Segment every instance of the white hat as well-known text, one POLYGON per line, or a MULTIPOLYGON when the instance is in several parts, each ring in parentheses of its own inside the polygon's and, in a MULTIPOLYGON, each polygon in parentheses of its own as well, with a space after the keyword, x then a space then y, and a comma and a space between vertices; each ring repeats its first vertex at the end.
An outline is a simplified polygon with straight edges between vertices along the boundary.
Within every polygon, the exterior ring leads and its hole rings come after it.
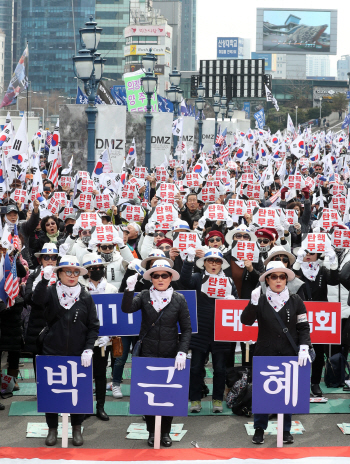
POLYGON ((254 232, 250 231, 243 223, 236 228, 228 231, 226 235, 225 236, 225 240, 228 244, 232 244, 231 243, 235 234, 240 233, 246 233, 250 235, 250 241, 254 241, 253 242, 257 241, 257 238, 254 232))
POLYGON ((202 269, 204 268, 204 261, 209 258, 217 258, 222 260, 222 269, 226 269, 229 267, 229 263, 224 259, 223 254, 218 250, 213 248, 205 254, 203 258, 198 259, 196 263, 197 267, 198 267, 202 269))
POLYGON ((147 258, 143 259, 141 262, 141 267, 145 269, 146 269, 148 261, 157 260, 161 259, 162 260, 166 260, 171 267, 175 266, 174 265, 174 263, 170 258, 166 258, 166 257, 163 251, 159 249, 152 249, 147 258))
POLYGON ((265 277, 270 274, 274 272, 282 272, 288 275, 288 279, 290 281, 294 280, 295 276, 295 274, 292 270, 285 268, 285 267, 282 262, 278 261, 270 261, 267 266, 265 273, 260 276, 259 281, 261 282, 265 282, 265 277))
POLYGON ((170 231, 166 233, 166 237, 172 239, 173 233, 178 232, 189 232, 187 233, 193 232, 190 228, 189 224, 185 221, 181 220, 176 220, 178 221, 174 221, 173 225, 170 231))
POLYGON ((142 266, 142 261, 139 259, 135 258, 129 263, 128 268, 128 269, 137 271, 139 275, 140 274, 142 277, 144 274, 145 270, 142 266))
POLYGON ((132 226, 137 231, 138 235, 138 237, 141 233, 142 232, 141 229, 140 225, 135 222, 130 223, 128 225, 132 226))
POLYGON ((47 254, 54 255, 54 254, 58 255, 59 252, 55 243, 49 242, 51 243, 45 243, 41 251, 34 254, 35 257, 38 258, 42 255, 47 254))
POLYGON ((286 250, 283 246, 275 246, 270 250, 269 250, 267 259, 264 261, 264 265, 267 266, 267 265, 271 260, 274 256, 279 255, 286 255, 289 259, 290 266, 292 266, 294 263, 296 259, 294 255, 286 250))
POLYGON ((68 255, 64 255, 61 259, 59 265, 53 268, 53 271, 57 273, 57 271, 66 267, 70 267, 81 270, 80 271, 80 275, 86 275, 88 272, 85 268, 80 266, 79 262, 76 256, 68 255))
POLYGON ((145 280, 151 280, 151 274, 155 272, 156 271, 165 271, 172 274, 173 278, 172 280, 175 281, 179 279, 180 277, 179 273, 173 269, 172 268, 169 264, 167 260, 158 260, 153 263, 153 264, 151 268, 145 272, 143 276, 145 280))
POLYGON ((107 265, 107 263, 102 260, 101 256, 96 253, 88 253, 84 255, 83 260, 83 267, 86 268, 93 266, 97 266, 102 265, 106 267, 107 265))

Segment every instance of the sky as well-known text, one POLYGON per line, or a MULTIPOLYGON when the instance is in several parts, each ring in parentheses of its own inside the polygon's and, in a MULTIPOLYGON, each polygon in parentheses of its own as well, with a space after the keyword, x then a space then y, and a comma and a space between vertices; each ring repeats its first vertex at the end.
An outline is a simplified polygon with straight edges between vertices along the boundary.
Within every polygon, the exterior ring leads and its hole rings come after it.
POLYGON ((251 51, 256 51, 256 9, 264 7, 267 8, 286 8, 291 9, 291 3, 294 9, 303 8, 315 9, 317 3, 317 8, 327 10, 334 9, 338 10, 337 56, 330 56, 330 72, 331 76, 336 76, 337 72, 337 61, 343 55, 350 54, 349 20, 350 16, 350 2, 343 0, 294 0, 291 2, 277 0, 197 0, 197 50, 198 70, 199 68, 199 60, 210 59, 216 59, 216 37, 239 37, 251 39, 251 51))

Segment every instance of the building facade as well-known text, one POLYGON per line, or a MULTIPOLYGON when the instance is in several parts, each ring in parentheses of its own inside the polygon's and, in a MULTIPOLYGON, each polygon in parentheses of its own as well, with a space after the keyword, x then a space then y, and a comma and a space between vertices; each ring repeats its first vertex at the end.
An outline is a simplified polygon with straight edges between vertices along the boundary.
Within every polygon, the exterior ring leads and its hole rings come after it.
POLYGON ((155 11, 159 11, 161 15, 167 19, 168 25, 172 27, 172 59, 173 67, 175 67, 179 70, 181 66, 181 39, 182 17, 182 0, 153 0, 153 7, 155 11))
POLYGON ((196 40, 196 20, 197 4, 197 0, 182 0, 182 7, 181 30, 181 70, 186 71, 193 71, 197 69, 196 40))
POLYGON ((10 81, 12 75, 13 67, 13 24, 14 4, 14 0, 0 0, 0 28, 5 35, 4 67, 4 81, 7 86, 10 81))
POLYGON ((330 74, 330 61, 328 55, 323 56, 321 55, 306 55, 306 76, 319 76, 328 77, 330 74))
POLYGON ((342 59, 337 61, 337 79, 340 80, 348 80, 348 76, 347 73, 350 72, 350 55, 345 55, 340 58, 342 59))

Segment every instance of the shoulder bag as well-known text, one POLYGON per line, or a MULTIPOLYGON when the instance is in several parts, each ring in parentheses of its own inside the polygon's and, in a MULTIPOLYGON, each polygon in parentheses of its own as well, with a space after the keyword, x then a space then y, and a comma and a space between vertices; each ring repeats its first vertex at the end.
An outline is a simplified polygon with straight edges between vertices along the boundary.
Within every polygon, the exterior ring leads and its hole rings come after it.
POLYGON ((134 356, 139 357, 141 353, 141 349, 143 340, 149 332, 157 323, 161 318, 164 312, 164 310, 161 310, 160 314, 156 320, 146 332, 141 339, 138 340, 135 345, 133 349, 132 356, 134 356))

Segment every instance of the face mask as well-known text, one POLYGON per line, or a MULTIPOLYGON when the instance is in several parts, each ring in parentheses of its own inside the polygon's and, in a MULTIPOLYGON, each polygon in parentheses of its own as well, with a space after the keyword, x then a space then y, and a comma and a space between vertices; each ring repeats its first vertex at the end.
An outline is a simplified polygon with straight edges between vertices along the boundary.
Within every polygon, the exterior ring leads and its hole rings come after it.
POLYGON ((111 262, 113 258, 113 253, 105 253, 101 252, 100 254, 103 259, 107 262, 111 262))
POLYGON ((265 253, 269 251, 270 249, 270 245, 263 246, 259 245, 258 245, 261 253, 265 253))
POLYGON ((105 275, 105 270, 103 269, 92 269, 90 273, 90 279, 94 281, 100 281, 105 275))
POLYGON ((81 239, 83 243, 87 245, 89 242, 91 238, 91 236, 82 236, 81 239))
POLYGON ((170 258, 170 251, 165 251, 164 253, 167 258, 170 258))

